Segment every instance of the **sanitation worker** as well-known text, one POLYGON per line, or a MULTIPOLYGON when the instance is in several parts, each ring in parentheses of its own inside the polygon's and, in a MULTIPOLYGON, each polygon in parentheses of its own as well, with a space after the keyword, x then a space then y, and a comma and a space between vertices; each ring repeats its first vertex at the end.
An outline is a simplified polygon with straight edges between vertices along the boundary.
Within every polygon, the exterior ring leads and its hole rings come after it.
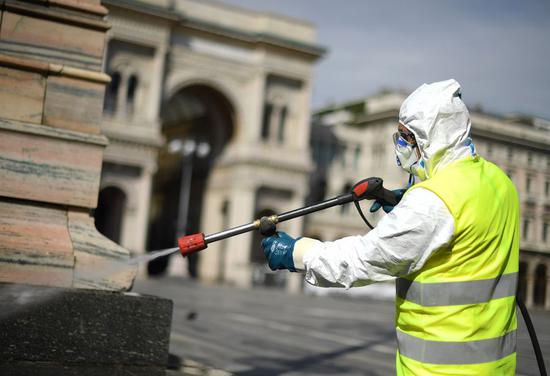
MULTIPOLYGON (((416 177, 418 181, 406 191, 396 207, 385 206, 386 215, 380 220, 376 228, 365 235, 351 236, 328 242, 303 237, 297 240, 282 232, 263 239, 262 244, 270 268, 304 272, 306 281, 317 286, 348 288, 396 279, 396 328, 398 347, 396 357, 397 375, 514 375, 516 364, 516 292, 519 250, 519 201, 514 185, 501 169, 477 155, 470 136, 471 124, 468 111, 462 100, 459 83, 453 79, 420 86, 401 105, 394 141, 398 165, 416 177)), ((370 211, 378 210, 382 203, 375 202, 370 211)))

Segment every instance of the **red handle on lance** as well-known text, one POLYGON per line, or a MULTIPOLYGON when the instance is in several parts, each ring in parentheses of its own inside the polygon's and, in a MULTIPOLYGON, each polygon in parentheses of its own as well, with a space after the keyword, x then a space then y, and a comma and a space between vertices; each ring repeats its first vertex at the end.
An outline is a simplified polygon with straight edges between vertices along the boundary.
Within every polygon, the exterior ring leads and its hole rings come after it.
POLYGON ((199 233, 183 236, 178 239, 178 245, 181 253, 183 257, 187 256, 189 254, 197 252, 207 248, 207 245, 205 241, 205 237, 204 233, 199 233))

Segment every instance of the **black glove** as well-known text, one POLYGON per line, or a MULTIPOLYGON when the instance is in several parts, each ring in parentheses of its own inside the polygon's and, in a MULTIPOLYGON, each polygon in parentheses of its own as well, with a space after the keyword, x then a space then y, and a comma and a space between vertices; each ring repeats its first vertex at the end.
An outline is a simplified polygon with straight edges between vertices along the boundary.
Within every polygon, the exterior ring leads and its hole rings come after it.
MULTIPOLYGON (((376 200, 371 206, 369 210, 369 211, 373 213, 377 211, 382 207, 384 211, 384 212, 388 213, 392 211, 394 207, 394 205, 387 204, 383 205, 379 200, 376 200)), ((400 202, 400 201, 407 189, 394 189, 396 190, 392 190, 392 191, 395 195, 398 202, 400 202)))

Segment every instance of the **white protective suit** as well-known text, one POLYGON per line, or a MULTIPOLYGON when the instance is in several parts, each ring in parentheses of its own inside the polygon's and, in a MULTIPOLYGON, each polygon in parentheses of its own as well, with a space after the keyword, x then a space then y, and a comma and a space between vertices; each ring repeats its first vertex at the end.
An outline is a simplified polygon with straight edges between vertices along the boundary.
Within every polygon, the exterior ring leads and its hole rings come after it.
MULTIPOLYGON (((434 252, 451 240, 454 229, 453 217, 442 200, 434 193, 421 187, 406 193, 400 203, 389 213, 382 218, 375 229, 364 235, 346 237, 332 242, 323 242, 309 238, 302 238, 296 242, 293 255, 293 259, 296 269, 306 272, 306 281, 313 285, 322 286, 345 287, 360 286, 407 275, 420 269, 434 252)), ((475 156, 475 149, 469 137, 471 123, 468 111, 460 97, 460 84, 452 79, 450 80, 422 85, 405 100, 400 108, 399 121, 414 134, 424 163, 424 176, 428 178, 445 166, 454 161, 475 156)))

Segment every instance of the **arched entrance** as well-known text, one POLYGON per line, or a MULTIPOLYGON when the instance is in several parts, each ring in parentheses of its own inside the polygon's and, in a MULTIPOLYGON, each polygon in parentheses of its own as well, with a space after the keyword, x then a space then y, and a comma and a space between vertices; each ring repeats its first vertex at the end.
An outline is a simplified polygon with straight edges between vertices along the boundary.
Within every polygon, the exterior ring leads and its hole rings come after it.
POLYGON ((539 264, 535 270, 535 280, 533 301, 536 306, 540 306, 544 307, 545 303, 546 292, 547 272, 547 267, 543 264, 539 264))
MULTIPOLYGON (((159 152, 158 169, 153 181, 150 223, 147 249, 153 250, 174 247, 178 236, 199 232, 204 195, 208 176, 215 162, 234 133, 234 112, 233 107, 224 95, 214 88, 204 85, 191 85, 180 90, 163 104, 162 115, 162 131, 166 141, 166 147, 159 152)), ((151 262, 148 267, 150 274, 161 274, 166 270, 168 258, 151 262)), ((198 254, 188 256, 188 272, 193 277, 197 277, 198 254)))
POLYGON ((117 243, 120 243, 121 232, 125 206, 126 206, 126 195, 124 191, 117 187, 109 186, 100 190, 98 200, 98 205, 94 213, 95 221, 95 225, 98 231, 111 240, 117 243))
POLYGON ((528 266, 526 262, 520 262, 519 265, 518 287, 517 291, 517 295, 520 300, 524 302, 526 301, 527 295, 527 276, 528 266))

